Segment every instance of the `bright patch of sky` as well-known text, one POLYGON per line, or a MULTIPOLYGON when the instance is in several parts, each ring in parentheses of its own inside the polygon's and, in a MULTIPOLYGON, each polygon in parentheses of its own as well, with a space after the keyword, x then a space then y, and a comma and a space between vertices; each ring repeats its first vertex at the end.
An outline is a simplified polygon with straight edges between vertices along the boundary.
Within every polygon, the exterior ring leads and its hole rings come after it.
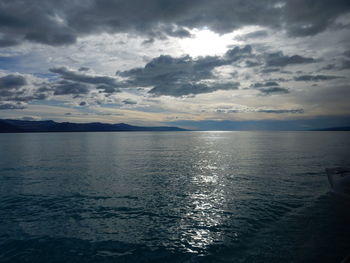
MULTIPOLYGON (((150 12, 141 13, 142 20, 120 16, 119 29, 114 20, 115 16, 109 9, 118 8, 111 3, 109 8, 96 3, 82 10, 78 0, 72 7, 82 13, 77 17, 63 5, 52 6, 58 10, 48 19, 28 1, 27 8, 38 14, 38 18, 32 17, 28 26, 33 30, 27 33, 9 24, 4 25, 5 31, 0 37, 0 118, 30 118, 83 122, 93 121, 112 122, 126 122, 131 124, 156 125, 177 121, 268 120, 310 119, 326 116, 347 116, 350 112, 348 101, 350 95, 349 80, 350 58, 350 22, 349 7, 341 1, 335 2, 330 12, 326 12, 327 3, 320 2, 312 9, 306 9, 296 17, 297 12, 304 4, 290 1, 272 1, 272 5, 250 2, 243 6, 235 2, 223 1, 214 6, 209 3, 203 6, 189 4, 178 7, 183 11, 165 9, 161 15, 157 0, 151 5, 141 7, 150 12), (96 24, 85 22, 85 15, 94 20, 96 24), (46 27, 36 21, 47 21, 46 27), (318 17, 308 17, 316 11, 318 17), (106 15, 111 20, 104 20, 106 15)), ((16 17, 16 7, 24 3, 15 1, 5 8, 13 6, 12 15, 16 17)), ((134 1, 136 6, 145 3, 134 1)))

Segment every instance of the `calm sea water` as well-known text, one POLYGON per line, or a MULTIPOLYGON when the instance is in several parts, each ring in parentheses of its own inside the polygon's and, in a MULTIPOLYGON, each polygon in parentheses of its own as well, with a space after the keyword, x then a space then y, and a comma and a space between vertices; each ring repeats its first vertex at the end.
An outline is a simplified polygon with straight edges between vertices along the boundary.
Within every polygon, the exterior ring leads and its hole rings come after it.
POLYGON ((329 188, 324 168, 338 166, 350 166, 350 133, 342 132, 140 132, 136 133, 78 133, 0 134, 0 262, 340 262, 350 251, 350 203, 328 193, 329 188))

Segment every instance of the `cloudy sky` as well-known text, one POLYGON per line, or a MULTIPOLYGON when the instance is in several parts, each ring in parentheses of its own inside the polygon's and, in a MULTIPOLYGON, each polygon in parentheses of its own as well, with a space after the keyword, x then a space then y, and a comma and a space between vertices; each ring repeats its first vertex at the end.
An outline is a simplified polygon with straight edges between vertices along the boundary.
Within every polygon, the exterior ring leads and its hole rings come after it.
POLYGON ((101 122, 116 123, 123 122, 136 125, 171 125, 199 129, 305 129, 321 127, 350 125, 350 1, 346 0, 269 0, 263 1, 245 0, 63 0, 0 0, 0 118, 30 119, 78 122, 101 122))

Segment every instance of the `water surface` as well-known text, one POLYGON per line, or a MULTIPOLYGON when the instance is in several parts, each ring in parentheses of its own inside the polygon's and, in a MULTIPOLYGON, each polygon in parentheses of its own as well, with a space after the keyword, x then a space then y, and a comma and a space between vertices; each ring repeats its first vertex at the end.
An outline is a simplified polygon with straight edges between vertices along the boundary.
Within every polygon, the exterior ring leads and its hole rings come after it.
POLYGON ((350 252, 350 220, 349 203, 329 194, 329 188, 324 168, 338 166, 350 166, 349 151, 350 133, 343 132, 120 132, 116 133, 62 133, 0 134, 0 262, 274 262, 338 262, 350 252))

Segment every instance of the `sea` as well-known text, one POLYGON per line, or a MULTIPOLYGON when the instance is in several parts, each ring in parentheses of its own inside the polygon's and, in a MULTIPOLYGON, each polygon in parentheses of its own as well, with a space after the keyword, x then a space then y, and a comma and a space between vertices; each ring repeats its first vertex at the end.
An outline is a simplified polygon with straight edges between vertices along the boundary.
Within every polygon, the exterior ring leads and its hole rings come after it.
POLYGON ((307 131, 303 132, 268 132, 262 131, 196 132, 137 132, 49 133, 0 134, 0 262, 133 262, 270 262, 341 262, 350 252, 350 201, 331 193, 325 170, 332 167, 350 167, 350 132, 307 131))

